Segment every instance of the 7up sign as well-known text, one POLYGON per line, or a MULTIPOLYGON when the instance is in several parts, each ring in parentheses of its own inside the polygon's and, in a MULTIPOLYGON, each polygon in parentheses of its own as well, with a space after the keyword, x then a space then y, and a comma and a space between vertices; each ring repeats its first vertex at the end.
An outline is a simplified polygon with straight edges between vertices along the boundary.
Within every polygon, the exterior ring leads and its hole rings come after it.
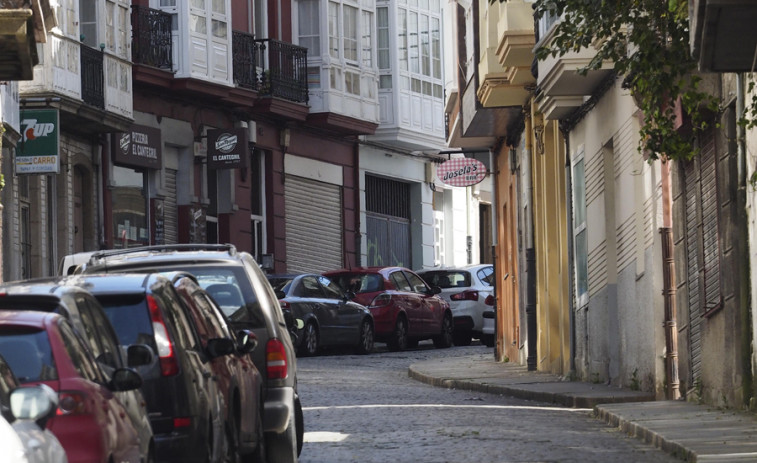
POLYGON ((57 110, 44 109, 40 110, 21 110, 21 139, 17 145, 15 161, 15 174, 58 173, 60 164, 59 159, 59 116, 57 110))

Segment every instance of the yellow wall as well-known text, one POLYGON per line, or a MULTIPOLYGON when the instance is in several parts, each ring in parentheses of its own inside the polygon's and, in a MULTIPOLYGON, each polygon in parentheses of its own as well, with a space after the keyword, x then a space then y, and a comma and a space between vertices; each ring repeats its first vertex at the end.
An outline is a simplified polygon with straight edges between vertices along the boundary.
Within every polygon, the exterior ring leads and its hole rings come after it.
POLYGON ((534 244, 536 252, 537 298, 537 331, 538 335, 537 370, 560 374, 568 374, 570 369, 570 299, 571 295, 569 274, 565 166, 565 142, 555 121, 544 120, 537 110, 532 107, 532 117, 534 133, 532 155, 533 209, 534 215, 534 244))

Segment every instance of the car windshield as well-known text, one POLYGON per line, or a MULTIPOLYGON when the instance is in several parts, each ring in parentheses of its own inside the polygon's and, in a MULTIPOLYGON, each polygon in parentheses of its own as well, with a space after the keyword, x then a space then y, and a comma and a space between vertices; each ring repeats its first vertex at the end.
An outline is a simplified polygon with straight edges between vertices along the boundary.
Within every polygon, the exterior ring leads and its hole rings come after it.
POLYGON ((344 273, 330 277, 330 278, 346 291, 351 291, 356 294, 365 293, 370 293, 384 290, 384 282, 383 277, 379 274, 344 273))
POLYGON ((292 278, 282 277, 269 277, 268 280, 272 286, 275 292, 282 292, 287 295, 292 285, 293 280, 292 278))
POLYGON ((0 355, 3 356, 20 383, 54 380, 58 379, 56 366, 55 366, 48 337, 46 331, 35 331, 25 332, 2 330, 0 334, 0 355))
POLYGON ((440 270, 436 271, 432 271, 419 273, 422 278, 431 286, 437 286, 443 289, 459 287, 467 287, 471 286, 471 277, 469 272, 463 271, 445 271, 440 270))

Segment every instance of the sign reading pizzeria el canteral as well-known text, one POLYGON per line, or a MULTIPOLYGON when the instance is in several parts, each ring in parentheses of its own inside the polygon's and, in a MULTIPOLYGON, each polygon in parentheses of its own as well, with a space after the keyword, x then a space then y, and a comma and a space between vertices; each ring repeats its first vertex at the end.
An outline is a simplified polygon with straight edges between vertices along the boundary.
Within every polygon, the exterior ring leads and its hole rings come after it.
POLYGON ((487 169, 483 163, 473 158, 456 158, 444 162, 437 167, 437 176, 440 181, 451 186, 462 187, 472 186, 483 181, 487 174, 487 169))

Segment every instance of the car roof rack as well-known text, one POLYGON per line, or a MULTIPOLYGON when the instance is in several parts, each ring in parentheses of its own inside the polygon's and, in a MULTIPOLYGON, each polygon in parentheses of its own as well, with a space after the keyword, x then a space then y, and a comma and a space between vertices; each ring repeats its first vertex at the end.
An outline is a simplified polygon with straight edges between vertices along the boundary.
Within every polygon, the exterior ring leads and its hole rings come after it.
POLYGON ((90 256, 89 263, 94 265, 100 260, 109 257, 148 252, 154 252, 195 251, 224 251, 232 255, 236 255, 236 247, 232 244, 173 244, 169 245, 156 245, 97 251, 90 256))

